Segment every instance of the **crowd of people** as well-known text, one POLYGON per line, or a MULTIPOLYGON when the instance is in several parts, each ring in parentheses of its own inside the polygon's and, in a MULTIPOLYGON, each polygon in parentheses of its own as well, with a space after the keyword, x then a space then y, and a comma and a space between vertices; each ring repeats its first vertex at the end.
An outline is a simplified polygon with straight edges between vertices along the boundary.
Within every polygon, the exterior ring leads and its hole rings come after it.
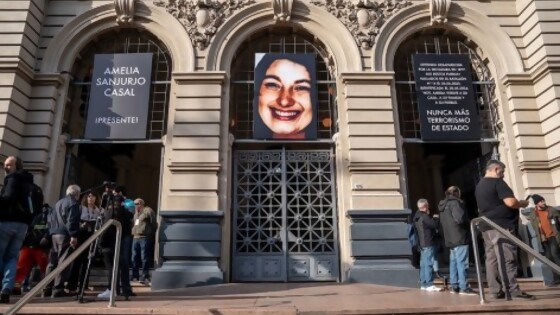
MULTIPOLYGON (((0 203, 3 211, 0 211, 0 247, 2 286, 0 293, 0 303, 10 303, 10 295, 16 295, 26 291, 33 277, 30 273, 34 265, 40 272, 42 277, 48 274, 67 259, 71 253, 93 235, 94 231, 110 219, 120 221, 122 228, 118 271, 117 294, 127 297, 135 295, 131 288, 130 269, 132 264, 132 279, 149 286, 150 280, 149 270, 154 239, 157 228, 157 219, 154 211, 139 197, 132 202, 126 196, 125 187, 111 183, 104 186, 105 190, 100 198, 95 190, 82 191, 78 185, 68 185, 65 196, 52 207, 46 204, 36 214, 21 210, 27 196, 26 187, 33 183, 33 176, 23 169, 22 161, 18 157, 10 156, 4 162, 5 177, 4 185, 0 194, 0 203)), ((43 290, 43 297, 77 296, 79 290, 88 287, 88 278, 86 274, 90 253, 86 249, 43 290)), ((98 295, 98 299, 109 299, 112 293, 110 288, 116 237, 116 229, 113 225, 99 237, 96 248, 92 248, 94 254, 98 252, 102 256, 107 275, 107 289, 98 295)))
MULTIPOLYGON (((18 157, 10 156, 4 161, 5 179, 0 195, 0 258, 2 281, 0 303, 9 303, 11 295, 25 291, 32 267, 36 266, 44 277, 62 263, 104 223, 111 219, 119 221, 122 226, 121 250, 118 269, 117 294, 127 296, 135 296, 131 288, 130 267, 132 261, 132 279, 149 285, 150 277, 149 272, 151 252, 157 227, 157 220, 154 211, 140 198, 135 199, 132 207, 123 186, 107 184, 101 197, 93 190, 82 192, 78 185, 67 186, 65 197, 59 200, 52 208, 45 204, 38 213, 23 212, 22 202, 26 197, 24 188, 33 183, 33 176, 23 169, 22 161, 18 157)), ((417 203, 418 210, 411 220, 417 234, 420 254, 420 290, 435 292, 443 291, 441 287, 434 285, 434 275, 439 275, 437 255, 441 238, 449 251, 449 276, 450 292, 465 295, 478 294, 468 284, 470 234, 469 229, 470 220, 458 186, 451 186, 445 190, 445 198, 438 203, 438 211, 432 213, 427 199, 419 199, 417 203)), ((480 216, 484 216, 516 236, 519 224, 520 208, 526 208, 525 214, 537 240, 538 248, 552 261, 560 265, 560 234, 558 230, 560 215, 557 210, 547 205, 546 200, 540 195, 530 195, 536 207, 530 209, 528 200, 519 200, 504 180, 505 164, 496 160, 489 160, 485 170, 485 174, 476 187, 475 196, 480 216)), ((489 225, 481 223, 478 227, 484 239, 486 276, 489 291, 495 299, 520 299, 533 300, 534 296, 522 291, 517 282, 518 259, 516 245, 489 225)), ((90 255, 85 250, 71 265, 58 275, 43 291, 43 297, 57 297, 77 295, 79 290, 88 286, 86 272, 90 255)), ((98 295, 98 299, 109 299, 112 293, 110 287, 115 249, 116 228, 112 227, 99 237, 98 246, 108 277, 106 290, 98 295)), ((560 284, 560 276, 555 275, 548 285, 555 286, 560 284)))
MULTIPOLYGON (((459 187, 451 186, 445 190, 445 198, 438 203, 439 212, 431 213, 427 199, 419 199, 417 203, 418 210, 412 219, 418 238, 418 248, 420 252, 420 286, 423 291, 440 292, 444 289, 434 285, 434 275, 437 275, 437 256, 440 238, 444 240, 444 244, 449 250, 449 276, 450 292, 465 295, 474 295, 479 294, 470 287, 468 281, 470 232, 470 220, 459 187)), ((536 207, 528 209, 529 201, 516 199, 512 190, 504 180, 505 165, 497 160, 490 160, 487 164, 484 176, 476 186, 475 193, 479 216, 484 216, 512 234, 517 235, 521 208, 527 208, 525 214, 537 238, 540 251, 548 258, 560 266, 560 235, 557 227, 560 216, 557 210, 547 205, 543 197, 535 194, 530 196, 536 207)), ((478 227, 484 241, 484 255, 487 283, 491 296, 496 299, 517 299, 532 300, 536 297, 521 290, 517 282, 518 260, 518 252, 516 244, 489 225, 483 222, 478 227)), ((557 274, 547 286, 555 286, 560 284, 560 277, 557 274)))

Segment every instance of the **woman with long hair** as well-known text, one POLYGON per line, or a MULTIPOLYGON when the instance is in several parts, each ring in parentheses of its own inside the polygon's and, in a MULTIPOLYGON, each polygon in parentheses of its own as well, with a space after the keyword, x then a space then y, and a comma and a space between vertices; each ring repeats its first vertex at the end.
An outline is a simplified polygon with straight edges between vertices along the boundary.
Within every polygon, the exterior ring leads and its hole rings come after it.
MULTIPOLYGON (((78 244, 82 244, 93 234, 96 220, 103 210, 100 207, 100 199, 97 193, 93 191, 87 192, 89 193, 84 194, 81 200, 81 209, 80 228, 78 236, 78 244)), ((87 266, 88 256, 88 251, 84 251, 74 262, 71 268, 69 280, 67 284, 67 289, 70 294, 77 294, 78 283, 82 287, 85 280, 87 282, 85 278, 85 274, 87 266)))

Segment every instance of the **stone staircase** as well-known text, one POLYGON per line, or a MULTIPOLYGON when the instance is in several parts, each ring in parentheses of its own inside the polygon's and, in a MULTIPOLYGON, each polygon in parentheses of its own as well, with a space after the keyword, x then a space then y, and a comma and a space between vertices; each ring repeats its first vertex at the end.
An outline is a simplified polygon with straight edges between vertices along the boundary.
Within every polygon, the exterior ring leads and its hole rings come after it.
MULTIPOLYGON (((307 315, 372 314, 532 314, 560 314, 560 288, 550 289, 543 288, 542 283, 522 280, 522 289, 537 296, 536 301, 519 301, 489 300, 482 306, 478 296, 465 296, 443 292, 427 292, 416 289, 355 283, 237 283, 196 287, 165 291, 152 292, 149 287, 135 287, 134 291, 139 295, 126 302, 122 297, 117 298, 116 308, 107 308, 108 301, 95 301, 95 294, 99 291, 87 292, 88 303, 80 304, 72 298, 48 299, 35 298, 17 314, 20 314, 148 314, 172 315, 187 314, 195 315, 262 314, 303 314, 307 315)), ((6 307, 0 307, 0 311, 5 311, 6 307)))

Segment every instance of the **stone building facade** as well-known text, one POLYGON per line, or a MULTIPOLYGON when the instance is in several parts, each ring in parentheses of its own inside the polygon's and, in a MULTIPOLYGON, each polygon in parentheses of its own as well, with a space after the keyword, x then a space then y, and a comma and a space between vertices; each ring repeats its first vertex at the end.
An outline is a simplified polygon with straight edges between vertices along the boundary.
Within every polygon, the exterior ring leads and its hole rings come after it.
POLYGON ((417 271, 412 267, 404 223, 417 198, 425 195, 436 203, 446 184, 463 179, 473 168, 446 169, 445 157, 474 154, 468 163, 480 165, 489 157, 499 157, 507 166, 506 179, 519 197, 539 192, 552 204, 560 204, 560 100, 559 1, 357 0, 5 0, 0 2, 0 19, 3 23, 0 56, 0 98, 3 110, 0 122, 0 155, 20 155, 51 203, 60 196, 63 186, 71 181, 67 166, 89 141, 83 139, 84 90, 94 54, 143 52, 144 47, 153 52, 160 68, 154 68, 152 113, 161 107, 145 142, 153 145, 128 156, 114 157, 117 182, 134 178, 137 195, 147 194, 143 162, 151 155, 151 173, 158 174, 149 184, 160 215, 156 269, 153 276, 153 288, 179 288, 187 285, 236 281, 366 281, 383 284, 416 286, 417 271), (251 139, 248 94, 252 87, 251 62, 254 52, 314 53, 318 64, 319 106, 319 137, 311 142, 265 142, 251 139), (477 103, 482 123, 482 136, 473 147, 451 142, 435 149, 423 144, 418 131, 409 55, 417 52, 468 54, 476 80, 477 103), (296 185, 289 168, 294 165, 313 166, 324 179, 303 178, 313 192, 285 192, 296 185), (275 184, 282 192, 275 195, 262 184, 271 172, 253 180, 242 177, 258 170, 252 163, 282 175, 275 184), (277 201, 279 212, 264 209, 261 200, 248 207, 241 205, 253 192, 277 201), (301 193, 321 198, 303 210, 290 209, 290 201, 302 202, 301 193), (258 188, 256 193, 241 184, 258 188))

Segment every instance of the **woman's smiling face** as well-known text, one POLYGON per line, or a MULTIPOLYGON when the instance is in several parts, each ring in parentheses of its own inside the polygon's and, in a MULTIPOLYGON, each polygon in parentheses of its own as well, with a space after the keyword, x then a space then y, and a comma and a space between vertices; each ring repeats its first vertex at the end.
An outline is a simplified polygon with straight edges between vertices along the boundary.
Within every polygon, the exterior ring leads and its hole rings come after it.
POLYGON ((264 123, 273 133, 273 137, 278 138, 305 138, 304 129, 311 123, 313 116, 311 97, 311 81, 310 74, 305 66, 286 59, 278 59, 273 62, 267 70, 259 90, 259 94, 258 111, 264 123))

